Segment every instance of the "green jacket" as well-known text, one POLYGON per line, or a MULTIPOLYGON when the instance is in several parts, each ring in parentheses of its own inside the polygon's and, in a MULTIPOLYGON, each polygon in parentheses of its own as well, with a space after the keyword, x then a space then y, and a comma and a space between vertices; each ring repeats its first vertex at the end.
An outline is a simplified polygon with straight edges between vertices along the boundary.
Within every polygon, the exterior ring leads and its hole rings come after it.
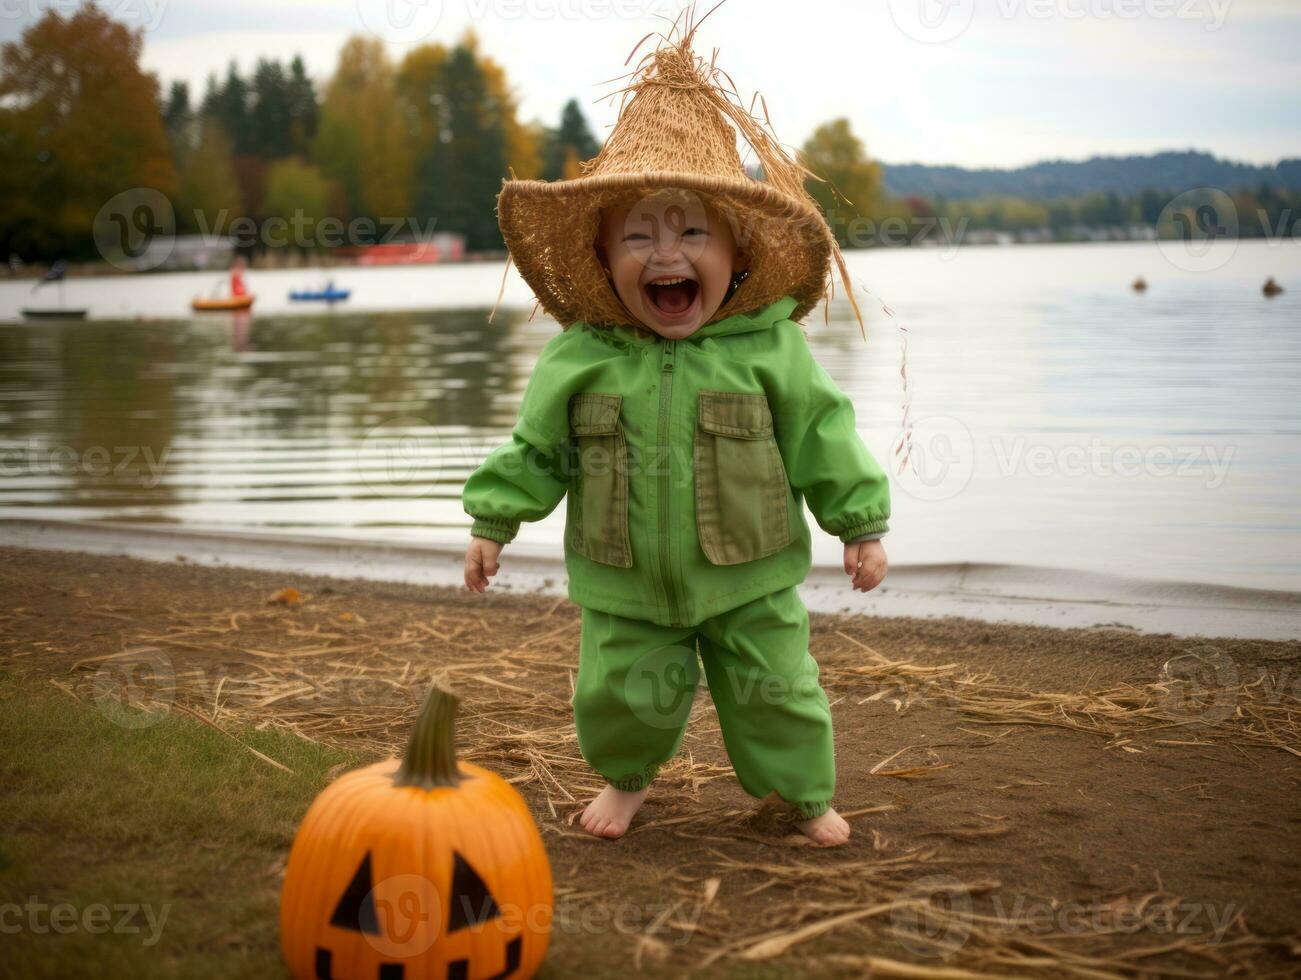
POLYGON ((805 500, 821 529, 845 541, 889 528, 889 479, 857 435, 853 405, 812 355, 800 325, 788 318, 797 301, 789 296, 767 307, 705 325, 685 340, 666 340, 621 326, 572 325, 546 343, 527 385, 510 441, 493 450, 464 484, 463 507, 474 520, 471 534, 508 544, 523 522, 543 519, 568 495, 564 548, 570 599, 578 605, 667 626, 690 626, 770 592, 803 582, 811 566, 811 539, 802 504, 805 500))

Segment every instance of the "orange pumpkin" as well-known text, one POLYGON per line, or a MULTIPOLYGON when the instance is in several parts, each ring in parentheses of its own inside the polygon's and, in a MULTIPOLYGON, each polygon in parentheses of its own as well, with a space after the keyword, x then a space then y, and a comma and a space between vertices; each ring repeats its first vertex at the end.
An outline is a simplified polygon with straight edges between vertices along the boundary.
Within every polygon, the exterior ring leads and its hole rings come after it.
POLYGON ((342 980, 412 980, 425 977, 451 980, 530 977, 542 962, 549 940, 553 903, 551 871, 540 835, 523 798, 498 775, 456 758, 454 723, 457 698, 435 687, 419 715, 404 755, 344 775, 318 795, 301 824, 291 849, 281 899, 280 923, 283 955, 294 977, 342 980))

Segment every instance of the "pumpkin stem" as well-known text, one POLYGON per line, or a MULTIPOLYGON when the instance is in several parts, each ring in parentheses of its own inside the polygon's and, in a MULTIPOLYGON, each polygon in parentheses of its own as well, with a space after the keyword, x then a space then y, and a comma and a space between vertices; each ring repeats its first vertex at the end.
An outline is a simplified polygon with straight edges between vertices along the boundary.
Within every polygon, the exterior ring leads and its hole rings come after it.
POLYGON ((436 685, 431 690, 417 718, 400 766, 393 781, 399 786, 412 786, 426 789, 457 786, 462 778, 457 762, 454 721, 459 699, 436 685))

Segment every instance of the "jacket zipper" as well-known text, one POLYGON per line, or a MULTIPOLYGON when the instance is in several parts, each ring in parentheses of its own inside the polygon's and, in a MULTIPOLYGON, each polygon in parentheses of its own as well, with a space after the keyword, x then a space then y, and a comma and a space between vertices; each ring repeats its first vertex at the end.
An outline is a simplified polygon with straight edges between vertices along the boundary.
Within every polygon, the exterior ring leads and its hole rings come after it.
POLYGON ((666 457, 661 463, 660 486, 660 565, 662 578, 672 622, 678 625, 682 620, 670 569, 670 503, 672 454, 669 450, 672 388, 676 348, 676 340, 665 340, 663 344, 659 430, 660 451, 665 453, 666 457))

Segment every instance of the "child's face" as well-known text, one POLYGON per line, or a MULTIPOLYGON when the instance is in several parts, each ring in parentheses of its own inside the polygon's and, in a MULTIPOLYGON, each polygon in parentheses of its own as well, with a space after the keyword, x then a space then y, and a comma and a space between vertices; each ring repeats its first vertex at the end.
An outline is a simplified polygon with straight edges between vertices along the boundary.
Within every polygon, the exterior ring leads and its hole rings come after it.
POLYGON ((602 211, 597 251, 619 298, 637 321, 666 339, 680 339, 690 336, 718 312, 741 260, 729 222, 721 214, 692 195, 668 194, 645 198, 632 207, 611 207, 602 211))

